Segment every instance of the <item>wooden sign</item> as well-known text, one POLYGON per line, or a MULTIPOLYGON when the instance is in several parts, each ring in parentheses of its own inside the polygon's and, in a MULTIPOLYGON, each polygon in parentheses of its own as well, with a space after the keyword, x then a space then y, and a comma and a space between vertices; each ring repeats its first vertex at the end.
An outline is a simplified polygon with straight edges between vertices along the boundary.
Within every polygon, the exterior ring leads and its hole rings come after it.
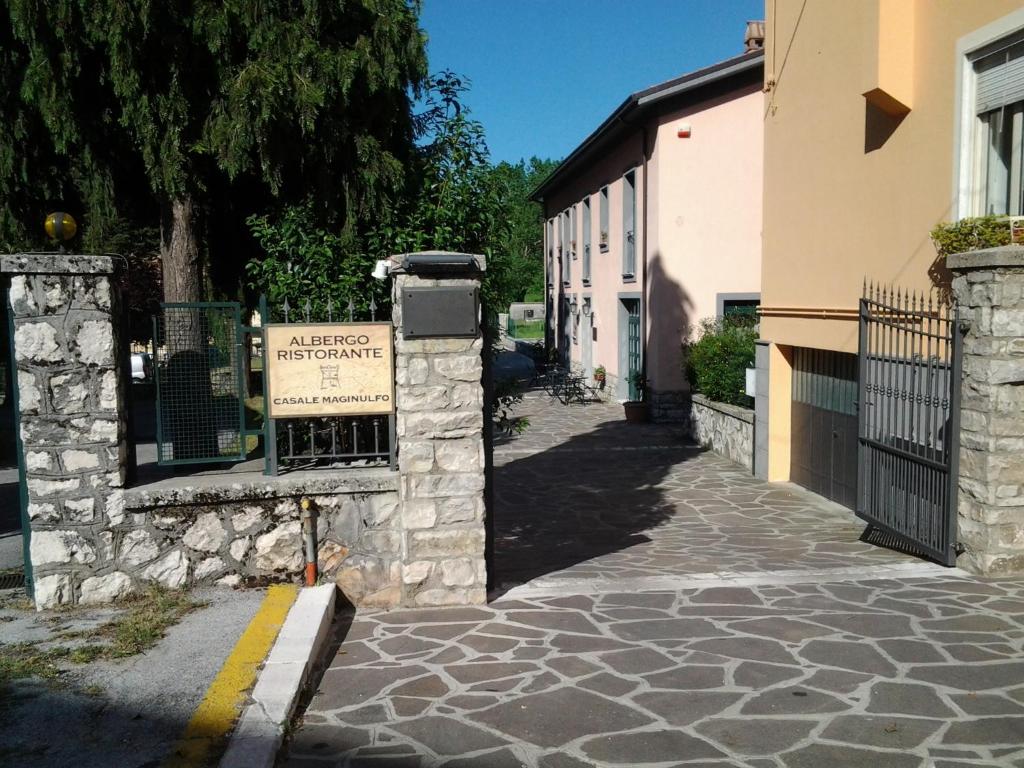
POLYGON ((264 364, 267 368, 269 418, 392 414, 394 410, 393 327, 391 323, 330 323, 326 324, 272 324, 265 327, 264 364))

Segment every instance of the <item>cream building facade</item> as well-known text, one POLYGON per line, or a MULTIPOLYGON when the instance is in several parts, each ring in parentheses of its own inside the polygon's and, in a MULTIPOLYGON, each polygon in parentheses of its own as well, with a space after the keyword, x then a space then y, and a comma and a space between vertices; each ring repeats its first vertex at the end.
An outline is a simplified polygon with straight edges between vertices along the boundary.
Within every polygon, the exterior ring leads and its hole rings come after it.
POLYGON ((928 234, 935 225, 974 214, 1024 214, 1024 9, 1019 0, 815 0, 767 0, 763 114, 765 143, 761 345, 759 349, 755 473, 770 480, 793 480, 850 507, 856 494, 856 393, 859 301, 865 280, 931 295, 947 278, 928 234), (814 416, 797 419, 806 405, 814 416), (806 392, 816 392, 815 402, 807 402, 806 392))

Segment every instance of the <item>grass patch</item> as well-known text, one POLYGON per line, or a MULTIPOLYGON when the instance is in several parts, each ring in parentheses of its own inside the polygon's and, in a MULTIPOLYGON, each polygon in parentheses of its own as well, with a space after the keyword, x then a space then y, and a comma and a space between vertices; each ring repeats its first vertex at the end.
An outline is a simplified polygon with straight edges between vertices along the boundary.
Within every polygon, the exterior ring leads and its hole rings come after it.
POLYGON ((0 693, 11 681, 28 677, 36 677, 53 681, 57 680, 63 672, 62 663, 85 664, 95 661, 125 658, 142 653, 155 645, 165 635, 167 630, 190 612, 203 605, 184 592, 152 587, 144 592, 131 596, 122 602, 125 612, 95 629, 59 634, 58 639, 81 639, 89 641, 82 645, 53 647, 41 650, 31 643, 0 644, 0 693))
POLYGON ((540 339, 544 338, 545 332, 545 320, 534 320, 532 321, 510 321, 509 334, 518 339, 540 339))

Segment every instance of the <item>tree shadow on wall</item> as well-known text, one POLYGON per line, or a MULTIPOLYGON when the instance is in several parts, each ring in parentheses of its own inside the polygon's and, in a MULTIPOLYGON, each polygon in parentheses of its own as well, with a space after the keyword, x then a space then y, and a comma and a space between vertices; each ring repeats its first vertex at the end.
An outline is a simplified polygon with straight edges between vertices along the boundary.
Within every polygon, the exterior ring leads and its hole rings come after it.
POLYGON ((662 253, 656 252, 648 263, 647 282, 649 286, 648 313, 649 340, 647 350, 648 362, 655 356, 662 362, 661 368, 653 376, 648 364, 649 385, 655 392, 674 391, 690 391, 683 369, 682 350, 698 318, 693 317, 694 303, 690 294, 666 273, 662 253))

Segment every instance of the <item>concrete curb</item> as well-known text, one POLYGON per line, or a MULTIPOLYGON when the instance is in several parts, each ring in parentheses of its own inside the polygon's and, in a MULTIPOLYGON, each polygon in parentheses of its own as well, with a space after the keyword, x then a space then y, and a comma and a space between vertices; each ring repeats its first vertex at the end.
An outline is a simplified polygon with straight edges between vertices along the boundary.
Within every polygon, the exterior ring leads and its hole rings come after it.
POLYGON ((274 765, 277 754, 303 688, 326 643, 331 626, 336 598, 336 585, 328 584, 317 587, 303 589, 294 603, 258 677, 250 697, 252 701, 245 709, 231 737, 226 751, 219 764, 220 768, 270 768, 274 765))

